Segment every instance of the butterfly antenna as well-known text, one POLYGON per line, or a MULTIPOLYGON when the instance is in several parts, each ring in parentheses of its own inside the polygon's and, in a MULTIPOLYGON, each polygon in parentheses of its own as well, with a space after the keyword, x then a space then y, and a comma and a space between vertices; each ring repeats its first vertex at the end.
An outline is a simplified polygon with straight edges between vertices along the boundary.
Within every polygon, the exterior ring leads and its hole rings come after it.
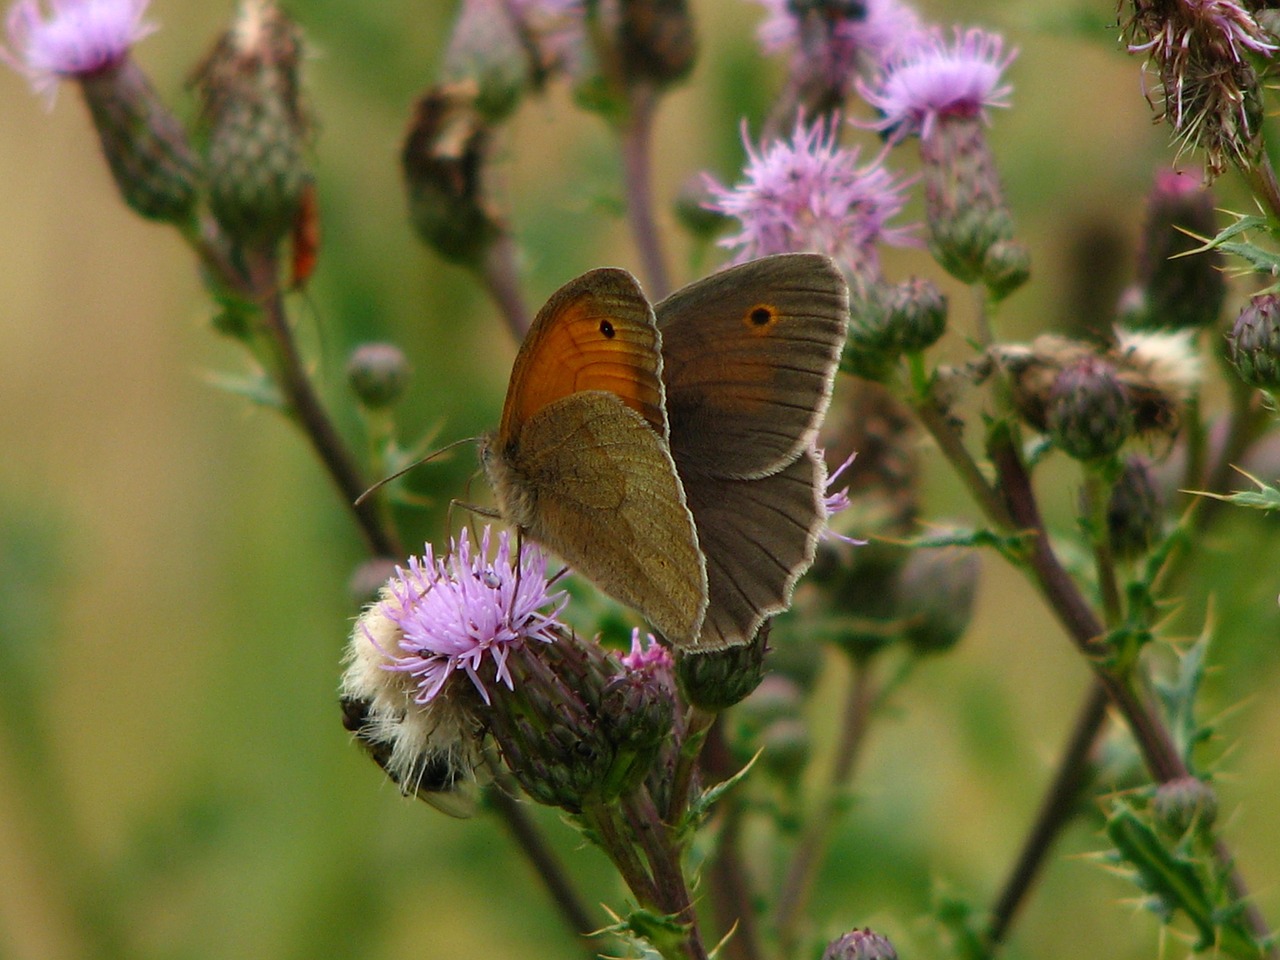
POLYGON ((358 506, 383 487, 413 470, 462 444, 478 442, 480 438, 476 437, 467 437, 455 441, 412 462, 408 465, 392 474, 379 480, 363 492, 353 503, 358 506))

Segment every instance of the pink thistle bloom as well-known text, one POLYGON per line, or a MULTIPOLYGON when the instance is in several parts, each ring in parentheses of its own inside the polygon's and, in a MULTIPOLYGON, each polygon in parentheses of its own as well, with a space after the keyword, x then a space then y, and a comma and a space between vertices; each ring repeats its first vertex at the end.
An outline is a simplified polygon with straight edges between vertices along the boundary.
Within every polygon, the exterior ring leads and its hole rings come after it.
POLYGON ((46 18, 39 0, 17 0, 6 19, 10 50, 0 46, 0 58, 28 78, 36 94, 44 96, 51 106, 60 79, 88 75, 116 64, 124 59, 134 44, 154 31, 157 26, 141 19, 150 0, 48 0, 52 12, 46 18))
POLYGON ((737 249, 736 262, 783 252, 821 252, 833 257, 846 270, 862 274, 878 268, 877 244, 909 245, 909 228, 890 228, 887 224, 904 206, 903 190, 911 180, 891 174, 883 165, 883 154, 864 166, 858 166, 858 149, 838 146, 839 122, 820 119, 807 126, 801 116, 790 141, 775 140, 759 150, 754 149, 743 126, 743 138, 748 156, 743 182, 728 188, 707 176, 707 187, 714 199, 706 206, 741 221, 742 231, 719 242, 724 246, 737 249))
MULTIPOLYGON (((392 661, 384 669, 406 673, 417 680, 418 692, 413 700, 422 705, 435 699, 454 672, 460 670, 468 676, 485 702, 490 703, 489 692, 478 671, 487 658, 492 663, 496 680, 514 689, 506 659, 513 648, 525 642, 553 643, 559 624, 556 618, 568 603, 565 592, 549 594, 544 553, 529 544, 522 548, 518 570, 511 554, 510 534, 501 532, 493 559, 489 559, 490 528, 486 527, 477 551, 473 549, 467 532, 451 544, 451 554, 437 559, 430 544, 423 558, 411 558, 407 569, 399 567, 385 589, 389 595, 378 604, 378 611, 400 629, 399 651, 383 651, 392 661)), ((367 639, 376 644, 375 638, 366 630, 367 639)))
POLYGON ((889 133, 892 139, 899 140, 911 135, 929 137, 938 119, 945 116, 980 117, 985 121, 988 108, 1008 107, 1012 86, 1001 83, 1002 75, 1017 54, 1016 50, 1004 53, 1002 36, 975 29, 964 31, 957 29, 953 43, 949 45, 936 33, 902 48, 887 62, 873 83, 858 82, 858 90, 862 97, 882 114, 882 118, 868 126, 889 133))
POLYGON ((669 672, 674 669, 674 662, 669 651, 655 640, 653 634, 648 634, 643 642, 639 628, 633 628, 630 652, 619 657, 620 663, 630 671, 651 670, 665 670, 669 672))
MULTIPOLYGON (((913 8, 900 0, 867 0, 863 3, 855 1, 848 4, 848 12, 843 15, 837 10, 823 13, 829 22, 826 41, 818 55, 825 61, 823 67, 830 81, 840 87, 860 69, 876 70, 895 51, 921 30, 920 18, 913 8)), ((810 56, 804 44, 802 17, 798 15, 793 0, 757 0, 769 13, 756 32, 765 54, 788 53, 798 57, 810 56)))

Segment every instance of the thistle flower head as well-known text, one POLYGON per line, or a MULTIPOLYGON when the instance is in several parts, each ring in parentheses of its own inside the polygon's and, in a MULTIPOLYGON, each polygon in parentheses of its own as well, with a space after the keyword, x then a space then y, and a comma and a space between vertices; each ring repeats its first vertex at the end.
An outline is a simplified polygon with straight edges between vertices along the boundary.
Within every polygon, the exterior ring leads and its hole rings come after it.
POLYGON ((1268 56, 1277 50, 1248 9, 1234 0, 1180 0, 1176 3, 1135 0, 1133 14, 1125 25, 1130 52, 1145 52, 1159 79, 1158 98, 1163 101, 1158 118, 1169 121, 1181 148, 1203 148, 1210 177, 1220 174, 1228 161, 1249 165, 1261 146, 1257 143, 1263 110, 1258 75, 1245 56, 1246 52, 1268 56))
POLYGON ((818 58, 817 67, 833 88, 846 88, 859 72, 874 71, 901 46, 910 42, 921 29, 919 16, 913 8, 900 0, 811 0, 799 3, 794 0, 756 0, 769 12, 756 33, 765 54, 785 53, 797 58, 818 58), (820 29, 816 31, 819 43, 813 43, 806 28, 816 22, 820 29))
POLYGON ((1002 83, 1002 75, 1017 54, 1016 50, 1005 52, 1002 36, 976 29, 957 30, 950 45, 939 33, 927 34, 897 50, 872 82, 859 81, 858 90, 862 97, 883 115, 871 125, 899 140, 914 134, 928 139, 939 118, 947 116, 980 117, 985 121, 988 108, 1008 107, 1012 86, 1002 83))
POLYGON ((743 180, 730 188, 708 178, 708 188, 714 199, 707 206, 739 220, 743 229, 720 243, 737 251, 737 262, 777 253, 813 251, 829 255, 850 275, 878 274, 877 243, 904 245, 910 241, 907 228, 890 227, 888 222, 902 210, 908 178, 894 176, 883 165, 883 155, 860 167, 858 150, 838 145, 839 122, 820 118, 808 124, 800 117, 790 140, 775 140, 758 149, 748 140, 745 125, 742 133, 748 156, 743 180))
POLYGON ((437 697, 456 670, 466 674, 486 704, 491 700, 483 670, 487 662, 496 682, 514 687, 506 662, 512 647, 531 642, 551 643, 559 624, 556 618, 568 601, 565 593, 548 593, 545 555, 534 546, 523 547, 518 565, 512 556, 509 533, 500 533, 495 554, 490 559, 490 531, 487 527, 477 548, 473 548, 466 530, 451 546, 450 556, 437 558, 429 544, 423 558, 413 558, 388 583, 376 611, 396 627, 396 650, 385 651, 392 657, 385 669, 406 673, 417 681, 416 703, 425 704, 437 697))
POLYGON ((18 0, 10 10, 6 21, 10 50, 0 45, 0 58, 28 78, 34 91, 52 104, 59 79, 90 74, 119 62, 134 44, 154 31, 157 26, 142 19, 150 0, 49 0, 50 13, 46 16, 39 0, 18 0))

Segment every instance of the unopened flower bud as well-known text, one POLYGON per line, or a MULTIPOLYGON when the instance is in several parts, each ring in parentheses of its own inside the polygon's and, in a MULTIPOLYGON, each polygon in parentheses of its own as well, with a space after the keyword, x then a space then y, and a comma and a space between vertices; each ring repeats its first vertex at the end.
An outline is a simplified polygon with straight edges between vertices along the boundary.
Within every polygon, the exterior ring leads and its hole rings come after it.
POLYGON ((855 930, 829 943, 822 955, 822 960, 897 960, 898 956, 895 949, 887 938, 873 932, 868 927, 861 930, 855 930))
POLYGON ((665 666, 647 664, 614 677, 605 688, 600 707, 600 721, 615 750, 615 759, 610 774, 614 782, 611 790, 615 796, 625 793, 638 785, 650 768, 660 748, 670 739, 675 714, 676 688, 669 659, 665 666))
POLYGON ((1198 329, 1216 323, 1226 295, 1223 254, 1216 249, 1191 253, 1216 233, 1213 193, 1202 186, 1199 177, 1171 170, 1163 170, 1158 173, 1150 196, 1139 255, 1138 280, 1142 293, 1141 308, 1126 316, 1126 325, 1139 329, 1198 329))
POLYGON ((1156 790, 1152 808, 1158 823, 1174 836, 1180 836, 1193 827, 1206 828, 1212 826, 1217 814, 1217 798, 1213 788, 1199 778, 1189 776, 1162 783, 1156 790))
POLYGON ((896 585, 898 608, 904 620, 903 636, 913 651, 920 654, 945 652, 953 647, 963 635, 971 622, 980 569, 979 557, 976 550, 952 546, 948 547, 915 549, 899 573, 896 585))
POLYGON ((394 345, 386 343, 369 343, 359 346, 352 354, 347 365, 348 382, 353 392, 362 404, 371 409, 380 409, 394 404, 402 395, 408 383, 411 371, 404 353, 394 345))
POLYGON ((181 124, 162 101, 143 72, 130 57, 96 72, 78 77, 111 171, 124 200, 133 210, 146 218, 179 224, 189 219, 197 197, 198 163, 181 124))
POLYGON ((1148 551, 1160 534, 1164 503, 1150 463, 1145 457, 1136 455, 1125 458, 1122 470, 1113 487, 1107 507, 1106 518, 1111 550, 1117 556, 1125 559, 1140 556, 1148 551))
POLYGON ((840 363, 841 370, 867 380, 886 381, 903 353, 899 339, 897 316, 890 307, 898 295, 897 288, 891 288, 881 282, 869 286, 860 292, 850 291, 850 322, 848 335, 840 363))
POLYGON ((514 110, 530 78, 530 50, 521 37, 519 24, 512 17, 511 5, 503 0, 463 0, 445 55, 444 78, 447 82, 473 81, 477 89, 475 108, 491 122, 499 122, 514 110))
POLYGON ((679 685, 689 703, 707 711, 719 712, 740 702, 758 687, 764 675, 764 660, 768 647, 767 641, 770 630, 770 621, 764 622, 751 643, 703 653, 683 653, 677 658, 676 671, 679 685))
POLYGON ((234 22, 199 68, 196 81, 203 98, 203 113, 209 129, 207 169, 210 209, 228 235, 241 244, 268 248, 290 233, 312 174, 304 156, 311 131, 301 103, 298 72, 303 50, 300 29, 269 0, 244 0, 234 22))
POLYGON ((632 80, 663 86, 684 78, 692 68, 697 53, 692 21, 686 0, 619 0, 620 16, 618 43, 626 75, 632 80))
POLYGON ((927 279, 913 278, 897 285, 889 290, 886 299, 887 323, 894 339, 903 351, 910 353, 919 352, 933 345, 945 331, 947 318, 947 300, 935 284, 927 279))
POLYGON ((920 140, 930 249, 941 266, 958 279, 967 283, 986 281, 987 257, 995 243, 1012 239, 1014 228, 1012 218, 1005 203, 994 161, 986 137, 985 125, 979 117, 948 116, 939 119, 931 135, 920 140))
POLYGON ((1127 391, 1108 362, 1096 356, 1084 356, 1059 372, 1049 395, 1046 420, 1049 434, 1057 445, 1072 458, 1086 461, 1104 458, 1117 452, 1133 432, 1133 416, 1127 391))
POLYGON ((418 100, 400 159, 407 186, 410 218, 421 239, 448 261, 477 267, 489 246, 503 231, 485 198, 483 181, 491 131, 474 103, 478 92, 473 82, 435 86, 418 100))
POLYGON ((1274 390, 1280 387, 1280 294, 1263 294, 1252 298, 1238 316, 1228 337, 1230 358, 1242 380, 1253 386, 1274 390))
POLYGON ((1016 240, 1009 239, 997 241, 987 250, 983 265, 982 275, 983 281, 992 297, 998 300, 1008 296, 1026 283, 1030 276, 1031 268, 1030 251, 1026 244, 1016 240))

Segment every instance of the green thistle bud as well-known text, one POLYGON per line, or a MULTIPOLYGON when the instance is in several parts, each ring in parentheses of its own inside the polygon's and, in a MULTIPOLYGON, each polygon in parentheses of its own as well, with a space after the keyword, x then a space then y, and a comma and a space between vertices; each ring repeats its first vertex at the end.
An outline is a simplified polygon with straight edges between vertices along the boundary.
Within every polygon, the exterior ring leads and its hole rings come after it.
POLYGON ((983 267, 983 281, 992 297, 998 300, 1006 297, 1026 283, 1030 276, 1031 268, 1029 248, 1023 243, 1013 240, 1001 240, 992 244, 985 255, 983 267))
POLYGON ((513 112, 530 80, 531 70, 530 49, 504 0, 464 0, 453 28, 445 55, 443 78, 450 83, 473 81, 477 89, 475 108, 490 122, 499 122, 513 112))
POLYGON ((980 559, 975 550, 958 547, 916 549, 899 572, 896 585, 897 604, 900 615, 904 618, 903 637, 914 652, 921 654, 944 652, 954 647, 971 623, 980 572, 980 559))
POLYGON ((850 320, 849 333, 840 363, 841 370, 867 380, 884 381, 890 376, 902 353, 898 332, 897 318, 890 305, 899 294, 896 288, 890 288, 883 284, 872 284, 862 292, 850 290, 850 320))
POLYGON ((125 58, 113 65, 78 77, 109 167, 124 200, 135 212, 149 219, 180 224, 190 219, 197 198, 199 173, 198 162, 180 122, 174 117, 132 58, 125 58))
POLYGON ((1158 824, 1173 836, 1181 836, 1193 828, 1207 829, 1212 826, 1217 814, 1217 798, 1213 789, 1201 779, 1189 776, 1163 783, 1156 789, 1152 809, 1158 824))
POLYGON ((868 927, 861 930, 855 930, 829 943, 822 955, 822 960, 897 960, 898 956, 890 941, 884 936, 874 933, 868 927))
POLYGON ((1139 256, 1138 279, 1141 292, 1141 307, 1125 317, 1126 324, 1137 329, 1197 329, 1210 326, 1218 320, 1226 294, 1223 254, 1217 250, 1190 253, 1203 245, 1201 238, 1216 234, 1213 193, 1201 186, 1198 178, 1171 169, 1158 172, 1150 197, 1139 256))
POLYGON ((1106 518, 1111 549, 1117 557, 1132 558, 1145 554, 1160 534, 1164 503, 1149 460, 1141 456, 1136 455, 1125 458, 1121 472, 1113 487, 1107 507, 1106 518))
POLYGON ((1280 389, 1280 294, 1263 294, 1252 298, 1248 305, 1240 312, 1228 337, 1230 359, 1242 380, 1250 385, 1270 390, 1280 389))
MULTIPOLYGON (((1012 239, 1014 230, 1012 218, 1005 203, 996 168, 986 137, 984 123, 980 116, 947 115, 939 118, 934 135, 921 139, 921 150, 930 250, 943 268, 964 283, 987 282, 987 257, 995 243, 1012 239)), ((1006 268, 1000 265, 991 279, 1007 285, 1006 268)))
POLYGON ((1049 394, 1047 412, 1047 426, 1049 434, 1057 445, 1072 458, 1086 461, 1104 458, 1116 453, 1132 433, 1134 424, 1128 393, 1111 364, 1096 356, 1085 356, 1065 367, 1058 375, 1049 394))
POLYGON ((887 325, 898 346, 904 351, 910 353, 922 351, 935 343, 945 331, 947 318, 947 300, 935 284, 926 279, 914 278, 899 284, 888 291, 885 304, 887 325))
POLYGON ((490 130, 476 106, 477 89, 473 83, 434 86, 419 99, 402 151, 401 160, 407 188, 410 218, 421 239, 447 261, 478 267, 489 246, 504 232, 495 214, 488 207, 482 183, 490 140, 490 130))
POLYGON ((696 43, 692 21, 686 0, 620 0, 619 48, 626 76, 633 82, 640 81, 663 86, 682 79, 692 70, 696 55, 696 43))
POLYGON ((394 404, 402 395, 410 379, 411 370, 404 354, 397 346, 385 343, 370 343, 359 346, 352 354, 347 365, 348 383, 358 400, 369 409, 380 409, 394 404))
POLYGON ((511 652, 508 663, 513 689, 495 688, 488 722, 506 764, 533 800, 577 813, 594 804, 609 803, 642 780, 658 750, 669 736, 674 709, 673 698, 663 685, 635 670, 628 674, 599 645, 564 636, 554 644, 526 644, 511 652))
POLYGON ((313 179, 304 155, 311 131, 300 101, 298 70, 302 54, 302 36, 296 25, 268 0, 244 0, 233 25, 219 40, 197 73, 196 81, 203 99, 203 113, 210 132, 207 163, 210 209, 226 233, 241 244, 269 248, 293 230, 304 193, 313 179))
POLYGON ((676 661, 676 674, 680 687, 689 703, 704 710, 718 712, 738 703, 756 689, 764 675, 764 658, 767 651, 770 622, 766 620, 751 643, 703 653, 682 653, 676 661))

